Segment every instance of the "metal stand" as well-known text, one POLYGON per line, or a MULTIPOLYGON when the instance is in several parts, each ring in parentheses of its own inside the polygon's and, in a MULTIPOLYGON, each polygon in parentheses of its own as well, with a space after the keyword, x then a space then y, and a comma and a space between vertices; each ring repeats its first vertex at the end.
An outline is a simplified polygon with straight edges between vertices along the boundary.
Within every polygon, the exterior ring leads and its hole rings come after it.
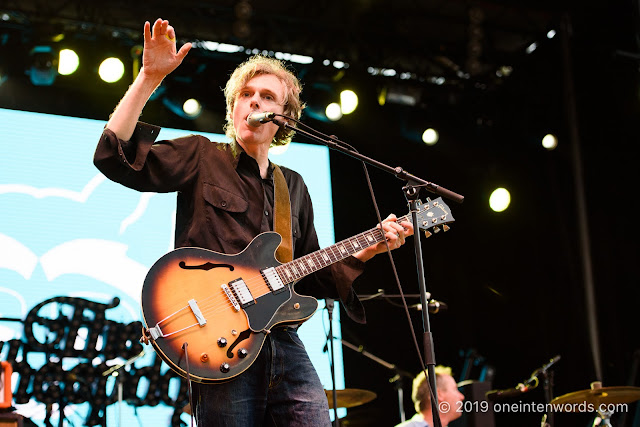
MULTIPOLYGON (((121 377, 121 370, 134 362, 145 354, 145 350, 142 350, 139 354, 129 359, 120 365, 116 365, 107 370, 102 373, 102 376, 113 376, 116 381, 116 387, 118 399, 118 427, 122 427, 122 414, 123 392, 123 386, 121 377)), ((106 417, 106 408, 105 410, 105 419, 106 417)))
POLYGON ((364 350, 362 346, 357 346, 343 339, 340 339, 343 345, 357 352, 383 366, 395 372, 395 376, 388 381, 395 383, 398 394, 399 409, 401 422, 406 420, 406 417, 404 407, 404 398, 402 377, 412 380, 414 376, 406 371, 400 369, 395 365, 385 361, 374 355, 364 350))
POLYGON ((592 426, 605 426, 612 427, 612 424, 610 423, 610 419, 613 414, 613 412, 602 412, 598 411, 598 417, 595 418, 593 423, 592 426))
MULTIPOLYGON (((424 352, 424 361, 427 368, 427 377, 431 390, 431 403, 434 427, 441 427, 441 423, 439 415, 437 391, 435 368, 435 355, 432 334, 430 328, 429 309, 421 310, 424 330, 423 340, 424 352)), ((418 277, 418 282, 422 307, 428 307, 428 300, 420 237, 420 232, 414 232, 414 246, 418 277)), ((406 197, 409 204, 413 222, 414 230, 419 230, 417 214, 419 210, 418 201, 419 192, 413 184, 404 187, 406 197)))
MULTIPOLYGON (((464 196, 417 177, 407 172, 401 167, 392 167, 363 155, 351 149, 346 148, 344 144, 335 137, 321 134, 319 132, 311 133, 299 128, 292 127, 288 122, 275 119, 276 114, 265 115, 265 121, 272 121, 280 127, 294 131, 321 143, 327 146, 394 175, 408 184, 403 189, 411 208, 413 224, 415 232, 414 237, 415 249, 422 306, 428 308, 424 270, 418 229, 417 206, 420 190, 424 189, 460 203, 464 200, 464 196)), ((427 366, 429 383, 432 391, 432 400, 434 427, 441 427, 439 416, 435 378, 435 356, 433 348, 433 341, 430 329, 428 309, 422 310, 424 331, 424 349, 425 365, 427 366)), ((278 114, 278 115, 295 122, 292 118, 278 114)))
MULTIPOLYGON (((545 370, 539 375, 543 377, 543 386, 545 398, 545 401, 548 405, 553 399, 553 386, 554 370, 545 370)), ((554 413, 551 409, 546 415, 545 425, 543 427, 554 427, 554 413)))
POLYGON ((335 358, 333 330, 333 318, 334 300, 330 298, 325 298, 325 302, 328 314, 329 326, 329 332, 328 336, 329 344, 330 358, 331 362, 330 365, 332 381, 332 391, 333 403, 334 417, 333 426, 338 427, 339 425, 339 419, 337 409, 337 394, 335 376, 335 358))

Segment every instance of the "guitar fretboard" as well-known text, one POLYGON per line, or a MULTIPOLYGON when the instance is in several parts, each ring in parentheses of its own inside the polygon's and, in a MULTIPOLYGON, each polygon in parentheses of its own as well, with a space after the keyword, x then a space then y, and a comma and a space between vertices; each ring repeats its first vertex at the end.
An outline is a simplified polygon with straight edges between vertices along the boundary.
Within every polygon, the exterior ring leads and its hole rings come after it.
MULTIPOLYGON (((314 252, 282 265, 275 268, 283 283, 290 284, 316 271, 340 261, 361 250, 381 242, 385 239, 384 234, 379 228, 373 228, 350 238, 343 240, 328 247, 314 252)), ((411 221, 407 215, 397 219, 396 222, 411 221)))

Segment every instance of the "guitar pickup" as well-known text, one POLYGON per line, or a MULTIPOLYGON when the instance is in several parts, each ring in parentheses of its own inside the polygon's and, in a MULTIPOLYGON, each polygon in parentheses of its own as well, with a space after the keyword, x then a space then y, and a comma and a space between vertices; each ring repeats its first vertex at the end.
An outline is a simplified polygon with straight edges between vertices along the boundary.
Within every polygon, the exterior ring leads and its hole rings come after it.
POLYGON ((264 279, 271 292, 275 294, 279 293, 285 290, 285 287, 281 279, 277 273, 274 267, 273 267, 262 270, 261 272, 264 279))
POLYGON ((245 282, 241 279, 237 279, 228 283, 229 287, 232 290, 233 294, 242 307, 245 308, 256 303, 250 291, 245 282))

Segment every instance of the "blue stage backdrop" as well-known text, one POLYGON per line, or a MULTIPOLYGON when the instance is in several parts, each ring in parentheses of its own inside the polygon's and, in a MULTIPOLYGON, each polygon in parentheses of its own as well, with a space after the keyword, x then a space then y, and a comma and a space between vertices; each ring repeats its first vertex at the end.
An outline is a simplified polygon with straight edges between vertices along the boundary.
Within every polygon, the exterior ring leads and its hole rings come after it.
MULTIPOLYGON (((70 425, 166 426, 189 420, 182 411, 186 397, 185 385, 155 354, 152 347, 139 344, 141 320, 140 297, 143 280, 149 268, 160 256, 173 249, 175 194, 138 193, 109 181, 92 164, 94 149, 105 123, 101 121, 0 109, 0 309, 0 360, 9 360, 16 368, 12 378, 15 405, 19 412, 42 427, 47 420, 58 426, 61 408, 70 425), (118 377, 102 373, 127 362, 118 377)), ((284 153, 271 155, 275 162, 293 168, 303 175, 312 196, 321 248, 334 243, 329 158, 327 147, 292 143, 284 153)), ((300 333, 326 389, 332 388, 328 353, 324 351, 328 326, 327 314, 324 309, 301 327, 300 333)), ((336 347, 336 389, 344 388, 341 346, 336 347)), ((171 138, 189 133, 183 130, 163 129, 159 138, 171 138)), ((224 134, 204 134, 212 140, 225 141, 224 134)), ((336 309, 334 331, 339 336, 339 313, 336 309)))

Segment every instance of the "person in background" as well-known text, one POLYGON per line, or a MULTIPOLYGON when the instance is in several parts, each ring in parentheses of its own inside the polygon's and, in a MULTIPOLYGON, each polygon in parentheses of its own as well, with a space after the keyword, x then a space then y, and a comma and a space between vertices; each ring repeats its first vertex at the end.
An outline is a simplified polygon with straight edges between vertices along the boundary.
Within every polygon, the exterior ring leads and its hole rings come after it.
MULTIPOLYGON (((451 368, 440 365, 435 367, 437 393, 439 414, 442 427, 446 427, 452 421, 458 418, 462 415, 461 403, 464 399, 464 395, 458 390, 456 382, 452 375, 451 368)), ((397 425, 396 427, 434 427, 429 383, 424 372, 420 372, 413 380, 412 397, 415 407, 416 413, 411 419, 397 425)))

